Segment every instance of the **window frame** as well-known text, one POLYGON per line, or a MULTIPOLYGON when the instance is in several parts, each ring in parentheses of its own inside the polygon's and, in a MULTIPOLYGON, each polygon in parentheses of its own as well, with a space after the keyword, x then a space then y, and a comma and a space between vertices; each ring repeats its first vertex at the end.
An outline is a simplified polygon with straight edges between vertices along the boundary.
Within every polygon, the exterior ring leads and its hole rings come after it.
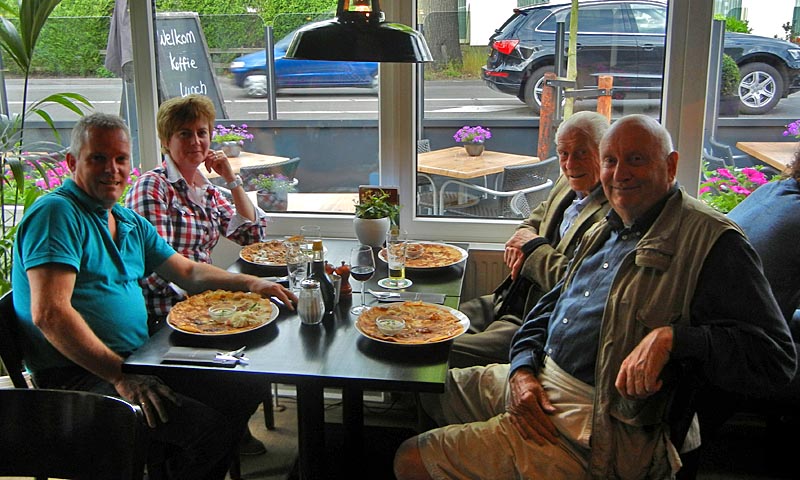
MULTIPOLYGON (((504 243, 519 221, 508 220, 466 219, 437 217, 419 218, 415 215, 416 159, 415 138, 420 113, 417 107, 417 66, 412 64, 380 64, 379 152, 381 184, 400 186, 400 203, 406 206, 401 210, 401 223, 412 237, 420 239, 488 243, 504 243)), ((661 114, 662 121, 672 134, 676 149, 681 153, 677 179, 690 193, 696 196, 702 144, 708 66, 688 65, 685 59, 698 57, 698 46, 707 45, 710 37, 713 1, 687 2, 668 0, 669 11, 664 89, 661 114), (685 51, 690 44, 693 50, 690 56, 685 51)), ((134 73, 139 123, 139 149, 144 170, 153 168, 160 158, 155 122, 158 105, 155 71, 154 32, 154 9, 152 1, 129 3, 136 69, 134 73)), ((296 234, 301 224, 319 224, 328 237, 354 238, 352 216, 316 214, 274 215, 269 228, 272 235, 296 234)), ((410 25, 416 22, 417 1, 387 2, 383 7, 388 20, 410 25)))

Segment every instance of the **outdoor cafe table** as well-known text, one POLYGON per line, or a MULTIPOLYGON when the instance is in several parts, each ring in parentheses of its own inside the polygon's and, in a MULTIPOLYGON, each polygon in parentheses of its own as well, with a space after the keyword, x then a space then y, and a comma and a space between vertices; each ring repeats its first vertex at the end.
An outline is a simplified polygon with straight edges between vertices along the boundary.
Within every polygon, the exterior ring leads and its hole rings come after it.
POLYGON ((786 170, 794 157, 794 153, 797 148, 797 142, 737 142, 735 147, 746 153, 782 172, 786 170))
MULTIPOLYGON (((339 303, 335 317, 315 326, 302 325, 296 314, 282 308, 278 319, 264 327, 248 332, 228 336, 206 337, 182 333, 166 327, 151 337, 145 345, 126 359, 122 370, 129 373, 154 374, 176 372, 195 376, 199 382, 212 381, 217 375, 262 375, 266 382, 294 384, 297 390, 298 438, 300 475, 303 480, 325 478, 324 387, 341 388, 343 401, 344 463, 357 466, 363 431, 363 390, 426 392, 443 392, 450 342, 421 346, 403 346, 378 342, 364 337, 354 327, 355 317, 348 313, 352 302, 345 300, 339 303), (249 364, 227 368, 162 363, 163 356, 171 346, 214 348, 226 351, 245 346, 249 364)), ((406 272, 415 284, 407 290, 447 294, 446 304, 457 306, 466 262, 429 273, 406 272)), ((327 240, 323 241, 333 262, 348 258, 350 248, 357 243, 353 240, 327 240)), ((378 289, 376 281, 387 276, 386 263, 376 259, 376 273, 366 287, 378 289)), ((258 274, 266 276, 283 275, 286 271, 265 266, 258 274)), ((239 260, 228 270, 237 271, 250 270, 253 266, 239 260)), ((360 300, 360 293, 353 292, 352 304, 360 300)), ((375 302, 368 294, 368 301, 375 302)))
MULTIPOLYGON (((234 173, 238 173, 242 167, 246 167, 264 165, 269 165, 281 163, 288 161, 291 158, 279 156, 268 155, 242 151, 237 157, 229 157, 229 162, 234 173)), ((203 166, 202 171, 208 179, 212 179, 220 176, 215 171, 207 172, 203 166)))

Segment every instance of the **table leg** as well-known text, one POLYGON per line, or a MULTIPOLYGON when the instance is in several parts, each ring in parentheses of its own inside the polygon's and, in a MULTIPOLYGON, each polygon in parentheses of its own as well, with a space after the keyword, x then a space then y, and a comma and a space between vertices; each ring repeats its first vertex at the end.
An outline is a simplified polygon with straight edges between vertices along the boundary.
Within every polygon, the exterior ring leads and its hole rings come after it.
POLYGON ((347 459, 347 465, 357 465, 359 460, 358 455, 362 452, 363 442, 364 418, 363 411, 363 389, 351 387, 347 387, 342 389, 344 443, 347 459))
POLYGON ((305 480, 312 480, 323 479, 325 474, 325 457, 324 406, 323 390, 322 386, 297 385, 298 445, 299 455, 300 479, 305 480))

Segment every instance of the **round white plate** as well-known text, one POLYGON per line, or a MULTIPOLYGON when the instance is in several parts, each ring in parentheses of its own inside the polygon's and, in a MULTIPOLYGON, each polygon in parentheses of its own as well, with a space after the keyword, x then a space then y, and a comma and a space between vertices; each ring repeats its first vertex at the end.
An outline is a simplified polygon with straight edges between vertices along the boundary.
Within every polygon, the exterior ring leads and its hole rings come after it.
MULTIPOLYGON (((432 270, 440 268, 446 268, 463 262, 468 256, 468 252, 465 250, 457 246, 443 243, 422 241, 418 242, 413 242, 425 245, 446 245, 446 246, 457 250, 461 255, 459 259, 449 264, 430 267, 424 267, 414 266, 409 264, 409 259, 407 259, 405 268, 413 270, 432 270)), ((385 247, 378 252, 378 257, 382 262, 387 262, 385 247)))
POLYGON ((370 336, 363 332, 358 326, 358 322, 354 322, 356 330, 363 336, 369 339, 377 342, 401 346, 408 346, 413 347, 436 344, 450 341, 464 334, 469 328, 470 324, 470 320, 463 312, 444 305, 425 303, 425 305, 432 306, 442 309, 450 313, 456 317, 463 328, 462 332, 459 334, 447 339, 425 343, 399 343, 376 338, 370 336))
POLYGON ((182 330, 173 325, 169 320, 169 314, 168 314, 166 323, 174 330, 181 333, 189 335, 208 337, 215 336, 226 336, 237 335, 243 333, 251 332, 270 324, 279 316, 279 307, 273 303, 269 318, 264 323, 257 325, 245 330, 240 330, 231 333, 225 332, 201 333, 203 332, 191 332, 182 330))

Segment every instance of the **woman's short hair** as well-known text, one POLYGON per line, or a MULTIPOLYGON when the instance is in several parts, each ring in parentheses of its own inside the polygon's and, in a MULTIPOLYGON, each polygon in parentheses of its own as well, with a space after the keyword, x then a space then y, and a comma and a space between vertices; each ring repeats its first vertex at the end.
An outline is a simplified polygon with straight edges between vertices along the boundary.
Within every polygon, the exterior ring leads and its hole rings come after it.
POLYGON ((163 143, 167 143, 174 133, 179 130, 182 126, 199 119, 205 120, 209 126, 209 133, 213 130, 213 126, 216 116, 215 109, 213 103, 209 97, 198 94, 192 94, 184 97, 175 97, 167 100, 160 105, 157 115, 157 132, 162 144, 161 150, 163 154, 169 152, 163 147, 163 143))
POLYGON ((794 152, 794 157, 792 161, 789 165, 786 174, 787 178, 793 178, 800 181, 800 147, 794 152))

